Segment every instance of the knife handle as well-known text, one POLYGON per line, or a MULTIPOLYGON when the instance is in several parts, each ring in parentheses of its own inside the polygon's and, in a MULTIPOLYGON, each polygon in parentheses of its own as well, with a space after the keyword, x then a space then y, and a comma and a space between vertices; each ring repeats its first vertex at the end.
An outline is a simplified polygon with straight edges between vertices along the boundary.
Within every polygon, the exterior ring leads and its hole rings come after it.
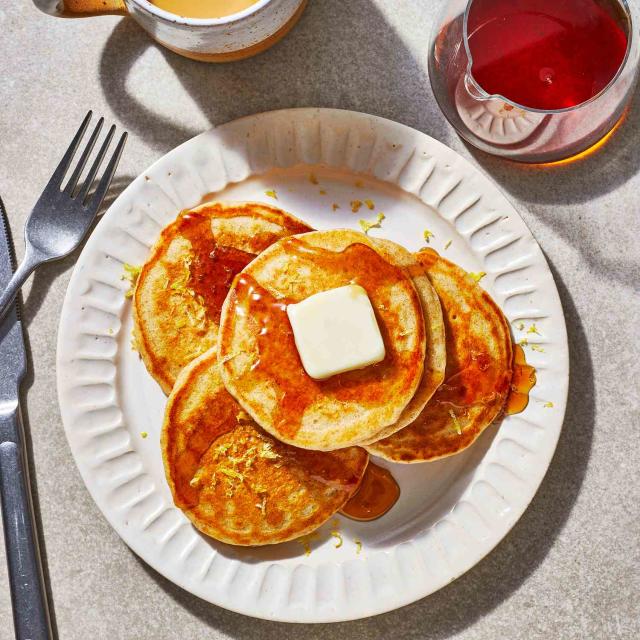
POLYGON ((23 441, 23 431, 19 408, 15 407, 10 413, 0 416, 0 494, 4 532, 16 638, 20 640, 52 640, 52 634, 32 504, 29 488, 29 480, 23 441))

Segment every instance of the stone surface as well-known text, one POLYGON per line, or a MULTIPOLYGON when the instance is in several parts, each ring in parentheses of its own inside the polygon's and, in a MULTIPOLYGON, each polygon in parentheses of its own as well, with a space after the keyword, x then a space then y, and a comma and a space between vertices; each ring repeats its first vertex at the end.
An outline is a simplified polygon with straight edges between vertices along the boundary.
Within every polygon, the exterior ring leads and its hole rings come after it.
MULTIPOLYGON (((75 127, 88 107, 127 128, 131 135, 115 186, 114 195, 155 159, 200 130, 240 116, 281 107, 328 106, 359 110, 394 119, 429 133, 471 159, 496 180, 515 203, 547 255, 559 287, 567 319, 572 372, 567 419, 551 469, 528 511, 498 548, 466 575, 431 597, 396 612, 353 623, 303 627, 253 620, 204 603, 164 580, 131 553, 100 514, 83 485, 65 441, 55 394, 55 354, 57 322, 75 256, 40 270, 24 293, 34 372, 25 386, 25 405, 56 622, 63 640, 227 638, 257 639, 456 638, 467 640, 521 639, 634 639, 640 637, 640 486, 638 333, 640 264, 639 236, 640 96, 622 126, 603 150, 578 164, 545 170, 516 166, 472 151, 460 142, 437 109, 426 75, 428 33, 440 2, 365 0, 312 0, 299 25, 280 45, 255 59, 218 67, 195 63, 159 49, 130 20, 111 17, 77 20, 55 19, 41 14, 28 2, 4 3, 0 11, 1 41, 0 188, 19 246, 23 222, 75 127)), ((0 557, 0 639, 12 637, 5 563, 0 557)))

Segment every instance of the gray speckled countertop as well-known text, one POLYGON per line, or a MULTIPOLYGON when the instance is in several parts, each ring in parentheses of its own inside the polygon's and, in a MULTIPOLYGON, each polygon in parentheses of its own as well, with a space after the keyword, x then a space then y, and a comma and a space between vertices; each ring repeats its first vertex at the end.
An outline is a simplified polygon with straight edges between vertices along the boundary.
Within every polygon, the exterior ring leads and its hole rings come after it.
MULTIPOLYGON (((490 173, 516 205, 548 257, 564 304, 571 350, 571 381, 566 421, 555 458, 537 496, 523 518, 492 554, 456 582, 423 601, 389 614, 353 623, 304 627, 253 620, 207 604, 166 581, 133 555, 98 511, 79 477, 64 436, 55 394, 55 351, 58 317, 75 256, 40 270, 25 291, 25 314, 29 332, 34 372, 24 386, 39 508, 56 622, 62 640, 81 639, 293 638, 514 639, 634 639, 640 637, 640 384, 638 321, 640 314, 640 175, 640 94, 626 121, 602 151, 578 164, 543 171, 509 164, 473 151, 462 144, 437 110, 426 75, 428 36, 439 2, 400 0, 312 0, 299 25, 279 46, 252 60, 217 67, 193 62, 159 49, 131 20, 109 17, 81 20, 54 19, 38 12, 28 1, 3 4, 0 10, 0 52, 4 70, 0 82, 0 189, 19 245, 23 222, 76 125, 89 107, 125 127, 132 133, 116 181, 117 192, 159 156, 203 129, 250 113, 295 106, 330 106, 364 111, 406 123, 446 143, 490 173)), ((0 560, 0 639, 13 637, 4 556, 0 560)))

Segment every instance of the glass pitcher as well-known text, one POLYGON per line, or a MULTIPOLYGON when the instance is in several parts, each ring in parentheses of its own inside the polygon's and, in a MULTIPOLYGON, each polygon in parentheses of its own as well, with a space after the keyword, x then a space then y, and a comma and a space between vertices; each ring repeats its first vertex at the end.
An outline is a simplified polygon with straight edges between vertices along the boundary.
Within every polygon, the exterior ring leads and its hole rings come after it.
MULTIPOLYGON (((598 93, 579 103, 560 108, 527 106, 499 93, 487 91, 473 74, 480 75, 480 69, 474 69, 473 51, 477 59, 482 50, 469 45, 472 37, 478 38, 472 43, 482 42, 475 34, 494 20, 505 20, 505 15, 491 15, 492 4, 507 11, 543 0, 511 0, 513 4, 507 5, 499 0, 450 0, 434 26, 430 44, 429 75, 434 94, 445 116, 463 138, 481 150, 516 161, 538 163, 558 161, 580 154, 604 141, 623 117, 635 86, 640 50, 636 29, 640 23, 636 0, 605 0, 619 10, 619 23, 626 36, 626 47, 620 50, 622 61, 608 83, 598 93)), ((554 82, 554 70, 535 66, 544 62, 535 58, 526 72, 540 73, 540 81, 554 82)), ((503 45, 517 51, 518 30, 509 32, 509 42, 490 44, 498 52, 503 45)), ((573 0, 578 7, 581 2, 604 3, 604 0, 573 0)), ((491 65, 483 67, 485 84, 487 82, 486 71, 491 65)), ((564 11, 573 1, 565 0, 564 11)))

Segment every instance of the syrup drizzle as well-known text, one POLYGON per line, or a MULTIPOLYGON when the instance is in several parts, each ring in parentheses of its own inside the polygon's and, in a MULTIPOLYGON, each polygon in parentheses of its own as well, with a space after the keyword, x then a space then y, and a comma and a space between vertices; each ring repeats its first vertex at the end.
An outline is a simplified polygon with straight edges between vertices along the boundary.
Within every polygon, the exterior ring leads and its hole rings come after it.
POLYGON ((349 501, 343 506, 340 513, 352 519, 362 521, 369 521, 377 519, 389 511, 397 501, 400 495, 399 485, 388 470, 373 463, 369 462, 359 488, 349 501))
POLYGON ((519 345, 514 345, 514 350, 513 373, 509 394, 505 406, 505 415, 511 415, 518 414, 525 410, 529 402, 529 393, 536 383, 536 369, 527 363, 523 348, 519 345))
POLYGON ((236 274, 254 259, 255 255, 235 248, 221 245, 216 243, 211 228, 211 218, 203 213, 197 212, 190 212, 181 216, 178 227, 177 232, 190 242, 193 254, 190 269, 190 275, 186 286, 202 299, 207 312, 207 318, 219 323, 221 309, 236 274))

